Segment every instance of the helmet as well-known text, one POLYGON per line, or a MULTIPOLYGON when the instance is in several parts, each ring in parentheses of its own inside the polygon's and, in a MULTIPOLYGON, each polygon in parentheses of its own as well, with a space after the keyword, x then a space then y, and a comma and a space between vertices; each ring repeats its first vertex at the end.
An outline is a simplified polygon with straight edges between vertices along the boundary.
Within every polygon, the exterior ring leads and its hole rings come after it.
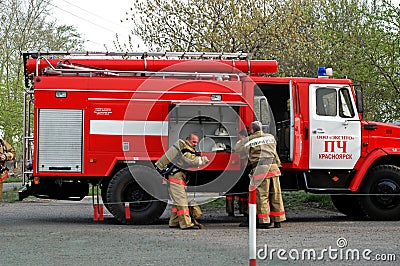
POLYGON ((215 131, 214 135, 219 136, 227 136, 229 135, 226 129, 221 124, 215 131))
POLYGON ((226 145, 223 143, 215 143, 216 144, 212 147, 212 151, 214 152, 217 151, 222 151, 226 150, 226 145))

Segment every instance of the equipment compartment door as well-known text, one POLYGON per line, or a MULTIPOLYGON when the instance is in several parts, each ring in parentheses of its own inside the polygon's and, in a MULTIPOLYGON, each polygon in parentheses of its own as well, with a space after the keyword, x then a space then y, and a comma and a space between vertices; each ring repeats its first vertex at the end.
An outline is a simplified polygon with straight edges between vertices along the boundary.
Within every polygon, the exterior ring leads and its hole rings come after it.
POLYGON ((37 167, 38 172, 82 172, 82 158, 83 136, 83 110, 71 109, 38 109, 38 147, 37 156, 38 160, 37 167))
POLYGON ((361 148, 361 124, 356 111, 353 97, 349 86, 340 85, 316 84, 310 86, 310 143, 309 169, 352 169, 360 156, 361 148))

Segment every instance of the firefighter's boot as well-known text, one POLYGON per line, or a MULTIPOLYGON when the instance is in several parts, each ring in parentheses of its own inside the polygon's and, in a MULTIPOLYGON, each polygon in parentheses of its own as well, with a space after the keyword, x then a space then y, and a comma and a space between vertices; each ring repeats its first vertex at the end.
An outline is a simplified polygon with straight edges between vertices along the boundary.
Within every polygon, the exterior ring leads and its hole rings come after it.
POLYGON ((240 227, 249 227, 249 218, 247 214, 246 219, 246 220, 240 223, 239 226, 240 227))
POLYGON ((256 228, 261 229, 269 229, 270 227, 270 223, 257 223, 256 228))

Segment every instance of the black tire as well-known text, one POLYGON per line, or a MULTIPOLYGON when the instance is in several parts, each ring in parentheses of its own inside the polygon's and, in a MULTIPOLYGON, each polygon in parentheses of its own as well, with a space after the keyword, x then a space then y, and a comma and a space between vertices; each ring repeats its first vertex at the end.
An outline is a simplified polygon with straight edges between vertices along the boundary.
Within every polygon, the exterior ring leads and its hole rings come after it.
POLYGON ((366 215, 365 214, 359 203, 358 196, 354 195, 331 195, 331 197, 333 204, 339 212, 343 213, 344 214, 349 217, 356 218, 364 217, 366 215))
POLYGON ((377 220, 400 220, 400 168, 392 165, 380 165, 371 169, 365 177, 360 189, 361 196, 359 198, 360 205, 364 212, 371 218, 377 220))
POLYGON ((130 168, 126 167, 117 172, 111 180, 108 186, 107 193, 107 200, 108 208, 110 211, 119 222, 125 224, 148 224, 153 222, 159 218, 166 208, 168 202, 161 201, 156 199, 144 190, 133 177, 134 176, 151 179, 152 177, 155 178, 149 167, 138 165, 130 168), (130 210, 130 219, 126 219, 125 210, 125 202, 129 202, 130 210))

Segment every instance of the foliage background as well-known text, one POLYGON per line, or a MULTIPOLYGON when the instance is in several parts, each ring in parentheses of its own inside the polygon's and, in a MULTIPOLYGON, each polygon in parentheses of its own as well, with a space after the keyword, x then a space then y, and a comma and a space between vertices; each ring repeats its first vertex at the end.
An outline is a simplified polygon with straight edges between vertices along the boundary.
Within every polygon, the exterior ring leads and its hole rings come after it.
POLYGON ((277 59, 280 68, 278 76, 302 76, 315 77, 318 66, 333 67, 335 77, 349 77, 357 84, 363 85, 364 92, 365 114, 366 119, 382 121, 400 121, 400 100, 398 96, 400 91, 400 5, 395 6, 390 0, 343 0, 339 1, 319 0, 212 0, 143 0, 136 2, 126 18, 126 23, 131 23, 134 33, 142 38, 151 50, 236 52, 240 51, 252 53, 254 59, 277 59))
POLYGON ((83 44, 81 36, 74 27, 67 25, 58 25, 56 21, 49 19, 49 0, 0 0, 0 45, 1 49, 0 58, 0 111, 1 109, 0 130, 4 135, 4 139, 11 143, 17 150, 18 158, 21 154, 23 122, 23 93, 25 89, 23 83, 23 65, 21 52, 26 51, 35 51, 83 49, 83 44))

